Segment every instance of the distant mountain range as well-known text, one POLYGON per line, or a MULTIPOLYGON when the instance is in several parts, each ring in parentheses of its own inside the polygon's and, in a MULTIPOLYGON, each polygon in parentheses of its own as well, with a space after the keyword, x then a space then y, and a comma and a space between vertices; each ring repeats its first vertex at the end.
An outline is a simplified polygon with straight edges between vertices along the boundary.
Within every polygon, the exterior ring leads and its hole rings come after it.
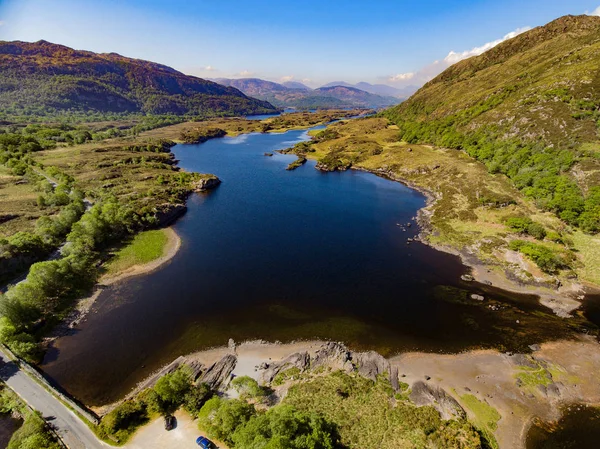
POLYGON ((115 113, 191 114, 204 116, 257 114, 275 112, 276 108, 268 102, 250 98, 239 90, 179 72, 169 67, 151 62, 124 57, 115 53, 103 54, 77 50, 64 46, 42 41, 33 43, 0 41, 0 113, 48 115, 58 112, 115 113))
POLYGON ((315 89, 311 89, 302 83, 294 82, 287 82, 282 84, 255 78, 233 79, 219 78, 212 81, 238 89, 247 95, 264 100, 278 107, 288 107, 304 109, 323 108, 354 107, 377 108, 391 106, 400 103, 400 99, 389 95, 385 96, 371 93, 349 85, 339 85, 325 86, 315 89))
POLYGON ((354 85, 343 81, 336 81, 325 84, 323 87, 327 87, 340 86, 356 88, 376 95, 396 97, 401 99, 405 99, 409 97, 418 90, 419 87, 411 85, 401 88, 395 88, 395 87, 383 84, 372 84, 365 82, 360 82, 354 85))

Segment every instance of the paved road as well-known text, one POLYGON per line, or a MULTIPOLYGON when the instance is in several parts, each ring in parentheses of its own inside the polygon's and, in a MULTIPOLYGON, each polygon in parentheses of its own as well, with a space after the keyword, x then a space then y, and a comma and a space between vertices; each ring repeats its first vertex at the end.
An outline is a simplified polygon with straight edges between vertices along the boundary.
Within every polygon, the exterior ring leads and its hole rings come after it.
POLYGON ((45 418, 54 417, 48 421, 53 425, 63 441, 70 449, 93 449, 111 447, 99 440, 86 424, 81 421, 75 414, 39 384, 34 379, 24 372, 0 350, 0 378, 34 409, 40 411, 45 418))

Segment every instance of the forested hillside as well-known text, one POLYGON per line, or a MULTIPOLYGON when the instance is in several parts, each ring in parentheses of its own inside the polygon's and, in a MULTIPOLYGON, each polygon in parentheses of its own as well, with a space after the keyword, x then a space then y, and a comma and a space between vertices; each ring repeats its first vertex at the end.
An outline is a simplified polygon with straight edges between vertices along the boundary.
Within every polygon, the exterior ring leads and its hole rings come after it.
POLYGON ((533 29, 501 44, 481 55, 459 62, 428 83, 407 101, 387 111, 385 115, 399 126, 401 138, 411 143, 427 143, 448 148, 464 149, 468 154, 485 163, 491 173, 505 173, 519 189, 544 209, 554 211, 563 221, 592 233, 600 232, 600 142, 598 134, 600 123, 600 17, 582 16, 565 16, 544 26, 533 29))
POLYGON ((196 77, 186 75, 171 68, 156 63, 124 57, 114 53, 104 54, 76 50, 44 41, 32 42, 0 42, 0 115, 39 115, 46 116, 64 112, 91 113, 140 113, 209 116, 255 114, 275 112, 275 108, 267 102, 248 97, 238 90, 196 77))

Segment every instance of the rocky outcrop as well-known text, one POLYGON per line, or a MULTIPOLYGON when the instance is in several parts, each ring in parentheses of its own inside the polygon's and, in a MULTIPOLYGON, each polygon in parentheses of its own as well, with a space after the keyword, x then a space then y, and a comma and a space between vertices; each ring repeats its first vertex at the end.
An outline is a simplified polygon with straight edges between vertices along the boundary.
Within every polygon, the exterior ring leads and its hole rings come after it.
POLYGON ((298 368, 302 372, 306 371, 310 366, 310 355, 306 352, 299 353, 295 353, 291 355, 279 362, 275 362, 267 364, 263 367, 264 370, 261 374, 261 379, 263 382, 270 383, 278 374, 291 368, 298 368))
POLYGON ((342 344, 335 342, 327 342, 321 346, 311 361, 311 368, 316 368, 324 366, 349 372, 353 370, 354 366, 352 363, 352 353, 342 344))
POLYGON ((466 412, 455 399, 446 393, 446 391, 441 388, 429 385, 422 381, 418 381, 412 385, 412 390, 410 396, 411 401, 415 403, 418 406, 432 406, 440 413, 441 417, 445 420, 457 418, 462 419, 466 418, 466 412))
POLYGON ((167 226, 180 217, 184 215, 188 208, 183 204, 163 204, 156 209, 155 216, 157 220, 157 226, 162 227, 167 226))
POLYGON ((360 375, 369 379, 376 380, 378 376, 387 376, 396 392, 399 388, 398 373, 397 367, 392 367, 389 361, 379 354, 373 351, 363 353, 358 353, 353 355, 353 360, 355 368, 360 375))
POLYGON ((237 357, 232 354, 228 354, 211 366, 198 378, 199 382, 205 383, 215 390, 217 390, 228 383, 231 377, 231 374, 235 368, 237 363, 237 357))
POLYGON ((194 191, 199 192, 208 190, 213 189, 218 186, 222 182, 219 178, 213 175, 213 176, 206 177, 198 180, 193 183, 193 187, 194 191))

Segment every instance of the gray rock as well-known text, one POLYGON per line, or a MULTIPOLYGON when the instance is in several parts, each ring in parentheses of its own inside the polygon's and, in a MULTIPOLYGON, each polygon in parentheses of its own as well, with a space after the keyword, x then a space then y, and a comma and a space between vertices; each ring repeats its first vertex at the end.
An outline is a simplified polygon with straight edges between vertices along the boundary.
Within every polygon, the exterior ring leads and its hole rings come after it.
POLYGON ((442 419, 446 420, 455 418, 462 419, 466 418, 466 412, 454 398, 449 395, 441 388, 429 385, 424 382, 420 381, 413 384, 410 399, 418 406, 423 406, 432 405, 441 415, 442 419))
POLYGON ((531 344, 533 345, 529 345, 529 347, 533 352, 541 350, 541 346, 538 344, 531 344))
POLYGON ((291 355, 279 362, 274 362, 270 364, 261 364, 261 370, 263 365, 266 365, 261 376, 262 381, 269 384, 279 373, 291 368, 298 368, 302 373, 310 367, 310 355, 306 352, 302 352, 300 353, 295 353, 291 355))
POLYGON ((461 275, 461 279, 464 281, 468 282, 472 282, 474 280, 473 276, 472 276, 468 274, 463 274, 465 275, 461 275))
POLYGON ((218 186, 222 182, 219 178, 213 175, 213 176, 200 179, 193 184, 194 191, 203 191, 212 189, 218 186))
POLYGON ((161 227, 168 225, 183 215, 184 215, 187 210, 186 206, 182 204, 164 204, 159 206, 155 212, 155 217, 156 217, 158 226, 161 227))
POLYGON ((472 294, 471 297, 471 298, 475 300, 482 301, 485 299, 484 296, 476 294, 472 294))
POLYGON ((217 390, 227 384, 237 363, 237 356, 230 354, 228 354, 220 360, 212 365, 199 379, 199 381, 208 384, 213 389, 217 390))
POLYGON ((316 368, 321 366, 325 366, 346 371, 351 371, 353 367, 351 362, 352 358, 351 352, 342 344, 335 342, 327 342, 321 346, 311 361, 311 367, 316 368))

